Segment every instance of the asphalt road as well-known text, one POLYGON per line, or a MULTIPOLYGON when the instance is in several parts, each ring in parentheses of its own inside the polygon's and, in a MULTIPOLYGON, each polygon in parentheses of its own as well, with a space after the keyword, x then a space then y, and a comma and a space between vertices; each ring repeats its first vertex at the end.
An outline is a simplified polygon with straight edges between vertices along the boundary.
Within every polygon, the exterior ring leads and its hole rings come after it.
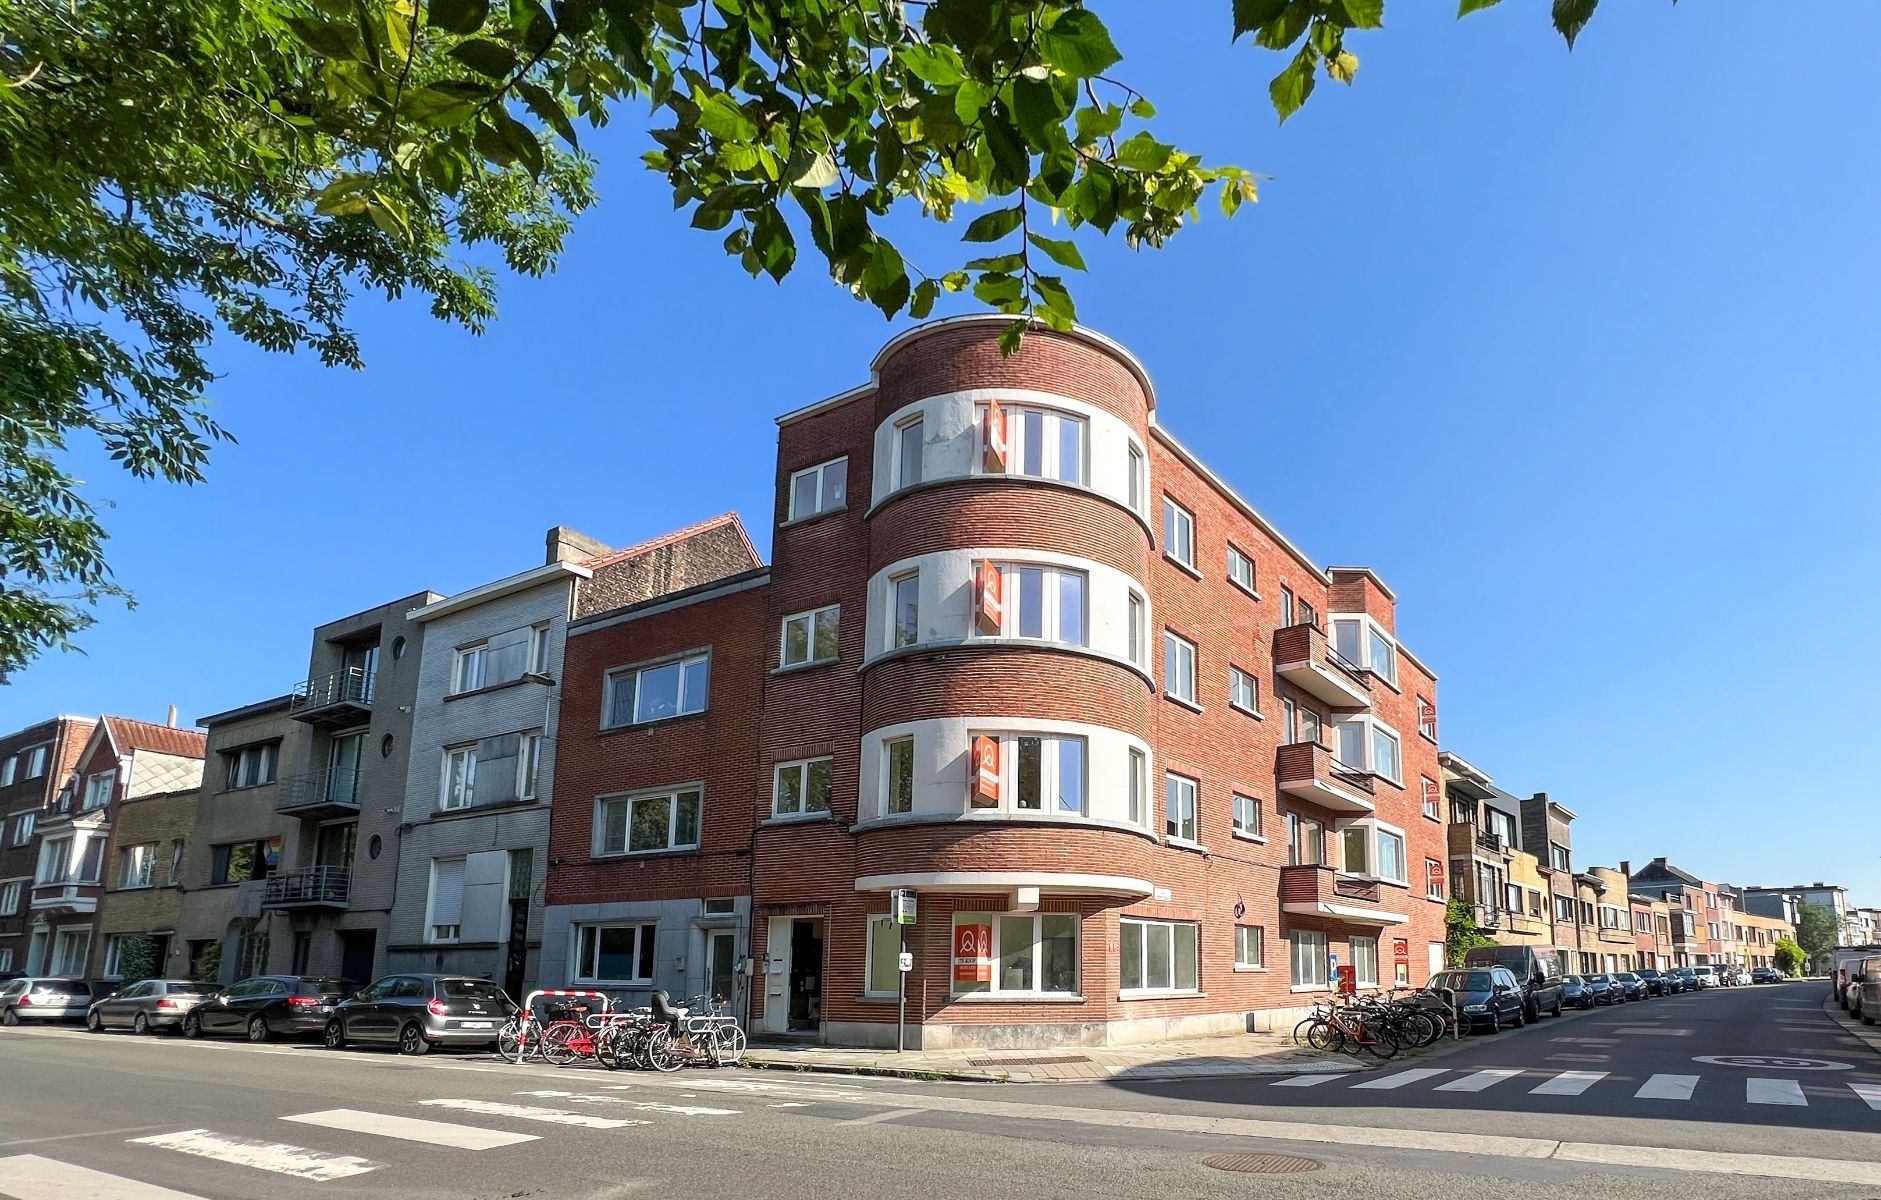
POLYGON ((762 1195, 767 1200, 897 1197, 1243 1197, 1369 1197, 1459 1200, 1545 1183, 1551 1197, 1673 1196, 1871 1199, 1881 1194, 1881 1092, 1873 1107, 1851 1083, 1881 1088, 1881 1057, 1848 1037, 1823 1013, 1820 984, 1717 991, 1571 1016, 1528 1031, 1468 1039, 1435 1053, 1303 1087, 1276 1076, 1154 1084, 954 1085, 738 1070, 690 1071, 673 1076, 499 1063, 484 1055, 438 1054, 415 1060, 377 1053, 37 1030, 0 1032, 0 1189, 9 1200, 133 1200, 401 1196, 416 1200, 762 1195), (1214 1154, 1293 1154, 1321 1164, 1310 1173, 1252 1176, 1204 1167, 1214 1154), (1693 1062, 1728 1054, 1846 1062, 1838 1071, 1693 1062), (1697 1076, 1685 1101, 1637 1096, 1654 1077, 1697 1076))

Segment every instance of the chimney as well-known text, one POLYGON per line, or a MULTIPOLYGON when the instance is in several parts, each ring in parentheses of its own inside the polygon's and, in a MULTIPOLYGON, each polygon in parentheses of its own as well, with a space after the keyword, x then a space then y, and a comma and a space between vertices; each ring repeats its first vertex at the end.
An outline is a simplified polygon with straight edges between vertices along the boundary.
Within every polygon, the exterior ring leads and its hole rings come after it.
POLYGON ((176 728, 178 719, 178 706, 171 703, 168 707, 167 726, 171 728, 176 728))
POLYGON ((1621 860, 1619 864, 1619 872, 1630 880, 1632 874, 1630 860, 1621 860))
POLYGON ((546 550, 545 565, 560 562, 573 562, 610 553, 613 548, 608 545, 568 527, 558 525, 549 529, 545 536, 546 550))

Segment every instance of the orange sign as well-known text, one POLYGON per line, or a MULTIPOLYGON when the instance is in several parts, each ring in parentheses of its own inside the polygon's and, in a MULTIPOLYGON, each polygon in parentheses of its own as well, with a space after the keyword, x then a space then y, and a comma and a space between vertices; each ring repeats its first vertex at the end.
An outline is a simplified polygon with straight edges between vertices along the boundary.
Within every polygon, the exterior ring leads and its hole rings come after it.
POLYGON ((1356 969, 1354 965, 1343 965, 1336 968, 1336 986, 1338 993, 1345 995, 1355 994, 1357 989, 1356 982, 1356 969))
POLYGON ((975 589, 975 617, 978 630, 983 634, 996 635, 1001 632, 1003 621, 1003 578, 998 566, 991 561, 981 562, 976 572, 975 589))
POLYGON ((1393 939, 1393 951, 1394 959, 1398 962, 1408 962, 1410 957, 1410 942, 1406 939, 1393 939))
POLYGON ((990 983, 992 979, 992 926, 984 924, 966 924, 955 927, 955 950, 953 960, 953 978, 956 983, 990 983))
POLYGON ((1004 472, 1008 461, 1009 447, 1008 433, 1009 429, 1007 417, 1000 405, 995 401, 989 401, 984 411, 983 421, 984 465, 989 472, 1004 472))
POLYGON ((997 808, 1001 798, 1001 777, 1000 744, 997 738, 989 735, 978 735, 973 738, 971 747, 970 806, 976 808, 997 808))

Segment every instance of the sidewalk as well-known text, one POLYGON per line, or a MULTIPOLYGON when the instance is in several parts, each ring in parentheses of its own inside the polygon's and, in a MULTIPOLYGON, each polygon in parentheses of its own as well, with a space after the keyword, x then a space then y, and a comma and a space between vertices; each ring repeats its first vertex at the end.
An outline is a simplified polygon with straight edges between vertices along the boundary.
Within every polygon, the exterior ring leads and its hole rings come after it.
POLYGON ((1826 996, 1823 1002, 1824 1012, 1846 1032, 1876 1052, 1881 1054, 1881 1027, 1869 1027, 1848 1016, 1826 996))
POLYGON ((1289 1037, 1270 1034, 1246 1034, 1126 1046, 1068 1046, 1050 1049, 914 1051, 839 1048, 810 1044, 784 1043, 751 1044, 745 1055, 745 1065, 753 1068, 884 1076, 947 1081, 1037 1083, 1251 1076, 1320 1072, 1341 1073, 1364 1069, 1349 1057, 1324 1055, 1292 1043, 1289 1037))

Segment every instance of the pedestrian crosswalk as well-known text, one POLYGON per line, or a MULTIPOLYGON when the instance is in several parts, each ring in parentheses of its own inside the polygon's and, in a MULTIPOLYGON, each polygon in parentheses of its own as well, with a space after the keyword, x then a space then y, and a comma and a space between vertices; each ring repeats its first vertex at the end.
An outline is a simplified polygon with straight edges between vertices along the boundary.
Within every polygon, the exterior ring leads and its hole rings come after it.
POLYGON ((1816 1098, 1851 1095, 1869 1109, 1881 1114, 1881 1083, 1857 1082, 1814 1084, 1808 1093, 1798 1079, 1782 1077, 1719 1077, 1700 1093, 1704 1077, 1695 1074, 1655 1073, 1643 1079, 1594 1070, 1534 1071, 1512 1068, 1453 1069, 1449 1068, 1412 1068, 1378 1076, 1315 1073, 1274 1079, 1268 1086, 1291 1088, 1328 1088, 1336 1084, 1350 1091, 1402 1091, 1424 1085, 1436 1093, 1480 1093, 1499 1088, 1505 1092, 1519 1088, 1532 1096, 1575 1097, 1630 1087, 1633 1100, 1688 1102, 1701 1094, 1711 1100, 1730 1093, 1749 1105, 1807 1107, 1816 1098))
MULTIPOLYGON (((542 1133, 390 1112, 339 1108, 280 1115, 276 1120, 301 1129, 319 1146, 322 1132, 345 1149, 322 1148, 204 1128, 172 1130, 126 1139, 125 1147, 215 1161, 241 1170, 323 1183, 367 1174, 387 1167, 397 1143, 416 1143, 458 1151, 490 1151, 542 1140, 542 1133)), ((510 1123, 562 1126, 628 1135, 655 1123, 652 1114, 665 1118, 736 1117, 740 1109, 644 1101, 619 1095, 616 1087, 609 1094, 540 1089, 515 1093, 516 1102, 462 1097, 437 1097, 413 1101, 432 1115, 463 1114, 510 1123)), ((0 1195, 12 1200, 194 1200, 200 1197, 145 1181, 145 1174, 116 1175, 36 1155, 0 1156, 0 1195)), ((250 1189, 259 1194, 261 1175, 250 1189)))

